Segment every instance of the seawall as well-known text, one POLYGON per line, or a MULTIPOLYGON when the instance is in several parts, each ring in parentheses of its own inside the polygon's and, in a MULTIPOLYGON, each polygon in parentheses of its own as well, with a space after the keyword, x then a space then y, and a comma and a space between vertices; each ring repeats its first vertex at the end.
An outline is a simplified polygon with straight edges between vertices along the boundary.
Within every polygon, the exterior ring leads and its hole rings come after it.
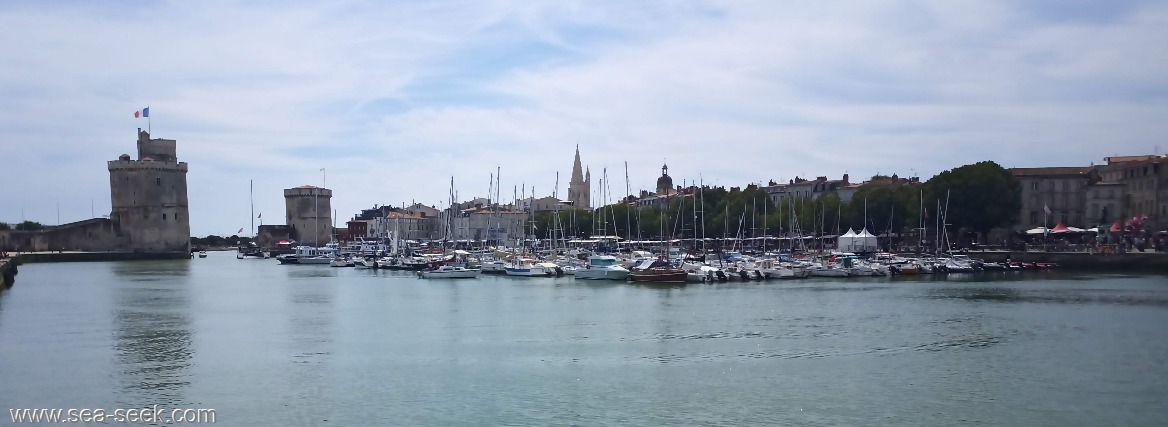
POLYGON ((148 260, 191 259, 191 254, 187 252, 36 252, 12 255, 8 258, 0 259, 0 289, 6 289, 13 286, 19 264, 30 263, 77 262, 90 262, 113 261, 148 260))
POLYGON ((17 263, 14 259, 8 258, 0 259, 0 291, 9 288, 13 285, 17 271, 17 263))
POLYGON ((1168 273, 1168 254, 1151 252, 1133 252, 1118 254, 1108 254, 1077 252, 1046 252, 1028 251, 1024 252, 1014 251, 1005 252, 1001 251, 993 252, 967 252, 971 258, 980 258, 989 262, 1000 262, 1008 260, 1024 262, 1057 263, 1060 269, 1111 271, 1135 271, 1153 273, 1168 273))

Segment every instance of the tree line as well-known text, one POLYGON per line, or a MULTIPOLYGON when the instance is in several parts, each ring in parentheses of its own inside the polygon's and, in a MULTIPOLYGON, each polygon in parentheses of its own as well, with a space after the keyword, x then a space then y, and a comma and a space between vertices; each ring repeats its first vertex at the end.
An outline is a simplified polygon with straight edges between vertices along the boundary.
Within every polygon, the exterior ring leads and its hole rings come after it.
POLYGON ((250 244, 252 241, 252 237, 234 235, 225 237, 216 235, 210 235, 201 238, 192 236, 190 239, 190 244, 195 247, 220 247, 246 245, 250 244))
POLYGON ((24 221, 16 224, 9 224, 4 222, 0 222, 0 231, 10 230, 23 231, 37 231, 46 228, 43 224, 33 221, 24 221))
MULTIPOLYGON (((1009 171, 992 161, 984 161, 944 171, 919 185, 896 184, 859 187, 849 202, 841 201, 838 192, 823 192, 816 199, 788 197, 776 204, 766 193, 764 188, 754 186, 728 190, 722 187, 701 187, 695 194, 672 198, 667 206, 630 206, 625 203, 612 204, 591 211, 567 210, 558 213, 540 212, 535 215, 536 237, 564 236, 582 238, 598 235, 614 235, 635 240, 644 239, 708 237, 706 238, 839 234, 850 228, 857 231, 865 228, 874 234, 899 233, 918 228, 921 223, 932 230, 942 213, 949 229, 986 233, 997 227, 1009 227, 1017 222, 1021 206, 1021 186, 1009 171)), ((877 175, 874 179, 891 178, 877 175)))

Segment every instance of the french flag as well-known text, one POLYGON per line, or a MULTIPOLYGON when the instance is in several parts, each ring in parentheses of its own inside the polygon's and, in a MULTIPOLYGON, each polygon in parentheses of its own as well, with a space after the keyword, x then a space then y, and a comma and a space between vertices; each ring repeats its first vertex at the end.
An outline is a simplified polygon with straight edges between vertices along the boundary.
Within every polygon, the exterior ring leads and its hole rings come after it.
POLYGON ((138 111, 135 111, 134 116, 135 118, 144 117, 148 118, 149 116, 149 107, 147 107, 143 109, 138 111))

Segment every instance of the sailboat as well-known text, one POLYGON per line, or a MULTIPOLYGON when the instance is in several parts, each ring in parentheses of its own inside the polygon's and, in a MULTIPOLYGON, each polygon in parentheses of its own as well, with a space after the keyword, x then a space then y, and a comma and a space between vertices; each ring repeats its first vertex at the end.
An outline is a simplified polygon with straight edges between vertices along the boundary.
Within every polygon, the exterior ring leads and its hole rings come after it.
MULTIPOLYGON (((645 260, 639 265, 633 267, 628 276, 631 281, 636 282, 679 283, 687 283, 688 273, 684 270, 673 266, 668 257, 670 250, 667 242, 666 255, 662 256, 655 260, 645 260)), ((661 222, 663 228, 665 224, 665 209, 662 209, 662 217, 661 222)), ((661 237, 666 236, 662 227, 661 237)), ((684 205, 679 203, 679 209, 684 205)), ((679 210, 679 216, 682 214, 679 210)))
MULTIPOLYGON (((419 278, 477 278, 480 272, 479 268, 469 268, 468 252, 456 249, 451 257, 439 262, 431 262, 431 268, 417 272, 419 278)), ((457 205, 454 188, 453 176, 451 180, 450 202, 444 227, 443 251, 447 249, 447 242, 454 240, 454 219, 457 211, 457 205)))
POLYGON ((254 220, 256 218, 254 210, 254 179, 249 182, 249 191, 251 198, 251 241, 246 245, 238 245, 236 257, 238 259, 244 259, 248 257, 259 258, 267 258, 270 256, 261 249, 255 242, 256 237, 254 220))

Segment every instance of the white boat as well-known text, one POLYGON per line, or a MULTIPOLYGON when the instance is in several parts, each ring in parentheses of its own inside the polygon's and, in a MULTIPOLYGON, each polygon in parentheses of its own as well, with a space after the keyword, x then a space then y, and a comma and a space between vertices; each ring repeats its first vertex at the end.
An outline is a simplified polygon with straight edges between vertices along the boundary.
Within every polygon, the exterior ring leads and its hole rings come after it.
POLYGON ((335 247, 330 247, 320 248, 309 246, 296 246, 293 254, 278 255, 277 260, 282 264, 330 264, 335 257, 336 251, 335 247))
POLYGON ((535 277, 562 276, 563 272, 556 264, 547 262, 540 262, 531 258, 515 258, 505 269, 506 274, 510 276, 535 277))
POLYGON ((375 269, 378 265, 377 258, 372 256, 368 256, 355 263, 355 268, 360 269, 375 269))
POLYGON ((482 273, 491 274, 505 274, 508 263, 506 261, 496 260, 482 262, 481 267, 482 273))
POLYGON ((629 257, 621 262, 622 267, 628 269, 641 264, 647 260, 655 261, 658 257, 651 252, 645 251, 635 250, 630 253, 629 257))
POLYGON ((204 250, 198 252, 198 257, 201 258, 206 258, 208 255, 206 251, 204 250))
POLYGON ((605 255, 593 255, 588 257, 588 265, 576 269, 575 274, 576 279, 593 280, 626 280, 629 274, 629 270, 619 265, 616 257, 605 255))
POLYGON ((810 277, 848 277, 850 274, 847 269, 837 268, 833 265, 815 264, 808 268, 810 277))
POLYGON ((435 269, 429 270, 418 271, 418 276, 421 278, 477 278, 480 273, 479 269, 466 268, 457 266, 443 265, 435 269))

